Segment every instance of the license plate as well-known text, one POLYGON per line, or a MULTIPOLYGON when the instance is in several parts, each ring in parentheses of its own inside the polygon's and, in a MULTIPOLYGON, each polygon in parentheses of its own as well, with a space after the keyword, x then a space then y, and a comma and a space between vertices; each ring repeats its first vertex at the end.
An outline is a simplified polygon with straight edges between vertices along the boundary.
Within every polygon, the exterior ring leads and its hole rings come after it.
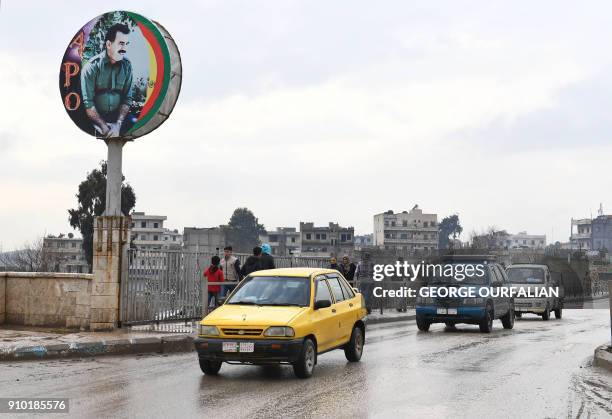
POLYGON ((243 353, 250 353, 254 352, 254 343, 252 342, 241 342, 239 345, 239 352, 243 353))
POLYGON ((455 308, 449 308, 448 310, 448 314, 451 315, 457 315, 457 309, 455 308))
POLYGON ((222 352, 245 353, 254 353, 254 342, 223 342, 222 345, 222 352))
POLYGON ((437 314, 447 314, 447 309, 445 308, 437 308, 437 314))
POLYGON ((235 342, 223 342, 222 345, 222 351, 225 352, 238 352, 238 344, 235 342))

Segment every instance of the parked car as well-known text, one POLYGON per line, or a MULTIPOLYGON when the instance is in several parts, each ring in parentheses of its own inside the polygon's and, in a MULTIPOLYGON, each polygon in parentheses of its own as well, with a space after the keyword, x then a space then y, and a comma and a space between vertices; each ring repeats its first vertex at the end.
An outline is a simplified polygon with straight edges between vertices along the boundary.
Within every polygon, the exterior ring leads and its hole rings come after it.
POLYGON ((505 329, 512 329, 514 325, 514 307, 512 298, 508 296, 494 296, 480 297, 480 288, 487 288, 492 291, 498 292, 497 288, 509 287, 509 283, 504 270, 500 264, 486 256, 476 256, 472 255, 464 257, 456 256, 444 258, 440 263, 444 265, 470 265, 474 274, 463 277, 438 275, 428 279, 424 292, 434 288, 455 288, 472 289, 473 297, 426 297, 419 295, 416 300, 416 318, 418 330, 428 331, 432 323, 444 323, 449 327, 454 327, 457 323, 478 324, 482 333, 491 333, 494 319, 500 319, 505 329), (482 275, 476 274, 476 268, 482 266, 482 275))
POLYGON ((337 271, 329 269, 299 268, 259 270, 246 277, 231 294, 222 305, 203 319, 200 324, 199 336, 194 341, 203 374, 217 375, 223 362, 261 365, 266 364, 291 364, 296 375, 301 378, 309 378, 312 374, 320 354, 336 349, 343 349, 348 362, 358 362, 362 355, 365 339, 365 324, 363 320, 367 313, 362 295, 350 286, 344 277, 337 271))
POLYGON ((539 315, 546 321, 550 319, 550 312, 554 311, 556 319, 561 319, 563 307, 563 289, 560 283, 552 277, 547 265, 529 264, 515 264, 509 266, 506 270, 510 283, 515 287, 530 289, 533 291, 543 287, 550 288, 559 287, 559 296, 515 298, 514 301, 515 305, 516 315, 519 319, 524 313, 531 313, 539 315))

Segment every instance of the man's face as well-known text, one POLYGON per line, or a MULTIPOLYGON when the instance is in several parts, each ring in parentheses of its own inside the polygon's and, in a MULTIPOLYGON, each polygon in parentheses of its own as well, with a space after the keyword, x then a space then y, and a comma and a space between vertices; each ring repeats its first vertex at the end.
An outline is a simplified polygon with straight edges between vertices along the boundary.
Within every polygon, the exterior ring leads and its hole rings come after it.
POLYGON ((224 255, 225 259, 230 259, 228 258, 232 255, 232 251, 230 250, 225 249, 224 251, 224 255))
POLYGON ((350 263, 349 262, 349 259, 346 257, 343 258, 343 263, 346 264, 350 263))
POLYGON ((331 258, 331 264, 336 264, 337 260, 336 262, 336 258, 331 258))
POLYGON ((129 43, 128 35, 118 31, 116 35, 114 42, 106 41, 106 47, 109 58, 116 62, 122 60, 127 51, 126 50, 129 43))

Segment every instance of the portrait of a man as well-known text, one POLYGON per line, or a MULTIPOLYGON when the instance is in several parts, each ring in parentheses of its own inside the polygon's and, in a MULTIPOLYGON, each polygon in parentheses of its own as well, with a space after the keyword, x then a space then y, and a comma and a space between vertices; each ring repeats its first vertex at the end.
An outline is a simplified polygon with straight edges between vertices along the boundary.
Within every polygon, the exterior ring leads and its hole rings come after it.
POLYGON ((118 137, 130 127, 131 123, 130 118, 127 118, 133 99, 132 87, 133 77, 132 65, 126 56, 129 40, 130 30, 126 24, 115 24, 106 31, 103 51, 91 59, 84 67, 81 76, 82 97, 86 115, 91 121, 99 137, 106 138, 118 137))

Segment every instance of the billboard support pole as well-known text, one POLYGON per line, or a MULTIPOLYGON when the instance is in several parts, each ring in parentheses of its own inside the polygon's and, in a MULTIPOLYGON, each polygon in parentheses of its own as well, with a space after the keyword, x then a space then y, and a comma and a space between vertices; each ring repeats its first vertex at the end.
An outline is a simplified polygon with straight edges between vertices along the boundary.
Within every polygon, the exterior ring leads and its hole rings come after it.
POLYGON ((125 143, 125 140, 117 138, 105 140, 108 147, 107 162, 106 205, 104 215, 109 216, 121 216, 121 200, 122 170, 122 149, 125 143))

